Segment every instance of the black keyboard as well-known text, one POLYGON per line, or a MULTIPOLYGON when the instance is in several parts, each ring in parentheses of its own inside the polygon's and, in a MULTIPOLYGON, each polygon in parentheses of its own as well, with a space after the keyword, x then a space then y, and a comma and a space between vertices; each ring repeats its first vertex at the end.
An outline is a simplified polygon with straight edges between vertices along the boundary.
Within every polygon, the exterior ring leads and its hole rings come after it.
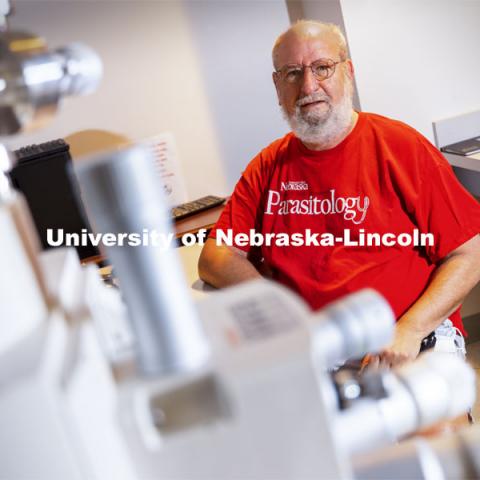
POLYGON ((180 220, 223 204, 225 202, 225 198, 209 195, 193 201, 182 204, 177 206, 172 209, 172 216, 174 220, 180 220))
POLYGON ((58 139, 40 144, 26 146, 19 149, 14 152, 16 156, 19 163, 28 162, 40 158, 44 158, 47 156, 55 155, 60 153, 69 152, 69 145, 62 139, 58 139))

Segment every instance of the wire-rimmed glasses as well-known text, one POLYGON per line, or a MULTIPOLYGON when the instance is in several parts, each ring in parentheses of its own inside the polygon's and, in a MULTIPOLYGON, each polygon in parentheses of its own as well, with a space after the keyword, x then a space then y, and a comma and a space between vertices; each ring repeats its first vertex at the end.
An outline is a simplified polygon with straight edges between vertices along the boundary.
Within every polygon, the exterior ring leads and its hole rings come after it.
POLYGON ((309 68, 314 76, 318 81, 322 81, 331 77, 335 72, 336 65, 345 61, 346 60, 336 61, 329 59, 320 59, 313 62, 309 65, 305 65, 291 64, 283 66, 281 69, 275 71, 275 75, 276 73, 282 81, 288 84, 298 84, 303 77, 305 68, 309 68))

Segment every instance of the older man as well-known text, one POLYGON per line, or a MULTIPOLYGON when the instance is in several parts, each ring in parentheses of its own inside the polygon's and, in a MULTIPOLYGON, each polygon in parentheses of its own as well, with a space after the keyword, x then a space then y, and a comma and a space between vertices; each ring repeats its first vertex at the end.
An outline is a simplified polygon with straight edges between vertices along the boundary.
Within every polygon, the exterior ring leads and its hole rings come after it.
POLYGON ((364 287, 371 287, 382 293, 391 304, 398 319, 393 343, 374 359, 392 365, 418 355, 422 341, 448 317, 462 330, 459 307, 465 296, 480 279, 480 209, 478 203, 458 183, 445 159, 423 136, 405 124, 377 115, 357 112, 352 109, 353 65, 348 56, 344 37, 336 25, 301 20, 278 38, 273 49, 274 81, 280 106, 293 131, 262 150, 247 167, 212 234, 231 229, 234 234, 256 232, 294 235, 294 233, 329 234, 329 240, 320 245, 262 245, 260 252, 248 245, 217 245, 213 237, 206 242, 199 263, 199 273, 203 280, 219 288, 259 277, 252 258, 260 256, 274 279, 296 291, 315 309, 348 293, 364 287), (431 234, 424 246, 406 245, 405 234, 431 234), (369 233, 378 235, 384 243, 368 246, 360 241, 369 233))

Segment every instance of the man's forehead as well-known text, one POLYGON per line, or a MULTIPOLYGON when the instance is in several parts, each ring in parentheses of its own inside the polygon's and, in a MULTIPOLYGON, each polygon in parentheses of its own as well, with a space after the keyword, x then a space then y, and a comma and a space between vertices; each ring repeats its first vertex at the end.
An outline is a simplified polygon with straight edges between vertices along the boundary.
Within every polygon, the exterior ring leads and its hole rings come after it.
POLYGON ((340 47, 336 36, 329 32, 308 31, 300 33, 290 31, 286 34, 275 48, 274 57, 274 61, 277 68, 287 64, 303 63, 307 57, 310 62, 320 58, 330 58, 335 59, 339 54, 340 47))

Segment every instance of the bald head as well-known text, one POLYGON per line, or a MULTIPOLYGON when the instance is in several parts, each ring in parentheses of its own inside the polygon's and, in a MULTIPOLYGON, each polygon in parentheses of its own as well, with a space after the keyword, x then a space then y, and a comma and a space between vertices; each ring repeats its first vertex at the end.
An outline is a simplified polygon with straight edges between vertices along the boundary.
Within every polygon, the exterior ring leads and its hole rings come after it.
POLYGON ((292 44, 300 42, 306 39, 319 39, 333 50, 338 52, 339 57, 343 62, 347 57, 347 47, 345 38, 340 29, 336 24, 321 22, 310 20, 300 20, 293 25, 278 37, 274 45, 272 52, 272 57, 274 68, 277 69, 281 67, 280 63, 283 51, 289 48, 292 44))

